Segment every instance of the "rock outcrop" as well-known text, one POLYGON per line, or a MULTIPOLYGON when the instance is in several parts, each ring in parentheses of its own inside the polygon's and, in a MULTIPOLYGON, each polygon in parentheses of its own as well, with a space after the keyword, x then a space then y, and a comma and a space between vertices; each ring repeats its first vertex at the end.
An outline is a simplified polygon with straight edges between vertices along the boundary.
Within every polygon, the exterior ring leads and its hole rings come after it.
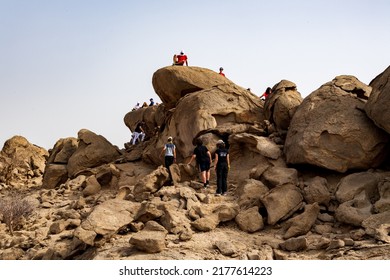
POLYGON ((300 94, 297 90, 297 86, 292 82, 286 80, 282 80, 282 81, 275 85, 272 90, 272 94, 265 99, 264 110, 265 119, 273 123, 278 131, 287 131, 289 127, 292 118, 297 108, 302 102, 302 98, 300 94))
POLYGON ((152 83, 155 91, 165 105, 167 109, 174 107, 181 98, 191 93, 211 88, 215 86, 232 83, 231 81, 215 72, 211 70, 199 67, 186 67, 168 66, 170 67, 165 67, 158 70, 153 74, 152 83))
POLYGON ((390 116, 390 113, 388 109, 390 105, 390 84, 389 80, 390 74, 390 66, 385 71, 376 77, 370 84, 372 91, 370 96, 364 108, 369 118, 373 120, 377 126, 381 128, 390 134, 390 124, 389 120, 390 116))
POLYGON ((49 153, 45 149, 32 144, 25 138, 21 136, 15 136, 5 142, 3 148, 0 153, 0 183, 13 186, 34 184, 32 185, 40 185, 42 181, 42 174, 44 173, 46 161, 49 153))
POLYGON ((120 151, 109 142, 102 136, 85 129, 83 129, 78 132, 78 146, 77 148, 68 160, 67 167, 69 177, 73 178, 78 174, 86 169, 100 166, 104 164, 112 162, 121 156, 120 151))
MULTIPOLYGON (((262 101, 251 93, 212 71, 197 67, 167 67, 157 71, 153 77, 153 85, 163 104, 129 112, 124 119, 126 126, 132 130, 139 121, 145 122, 147 133, 145 141, 119 150, 103 137, 84 129, 79 131, 77 138, 60 139, 48 153, 18 137, 7 142, 0 157, 0 259, 127 259, 224 259, 264 260, 281 259, 390 259, 390 171, 385 162, 389 135, 367 117, 364 111, 367 98, 374 98, 370 88, 351 76, 340 76, 325 84, 302 101, 294 83, 284 80, 274 86, 274 92, 266 102, 264 113, 262 101), (231 163, 228 178, 228 193, 223 196, 216 195, 216 173, 212 167, 210 185, 207 189, 200 183, 196 167, 185 164, 193 149, 193 140, 201 136, 213 155, 217 140, 223 139, 228 146, 231 163), (34 214, 20 221, 12 236, 5 225, 3 197, 12 198, 16 189, 23 189, 24 200, 34 206, 34 214), (173 136, 178 155, 177 160, 170 168, 171 178, 159 155, 167 136, 173 136)), ((373 91, 386 88, 383 78, 373 91)))
POLYGON ((301 105, 297 108, 290 125, 287 135, 284 150, 288 164, 309 164, 340 172, 345 172, 352 169, 366 169, 377 167, 383 162, 387 155, 389 135, 374 125, 364 112, 365 101, 357 97, 363 95, 368 95, 369 88, 364 86, 356 78, 340 76, 325 84, 305 98, 301 105))
POLYGON ((159 125, 158 121, 151 121, 153 113, 160 114, 160 110, 153 107, 130 112, 125 117, 125 123, 130 129, 134 129, 136 122, 143 121, 148 125, 154 123, 159 132, 157 137, 153 137, 153 145, 146 146, 142 154, 143 159, 155 164, 160 164, 161 160, 159 156, 160 151, 169 136, 174 136, 174 142, 177 147, 178 160, 180 161, 190 156, 194 148, 192 143, 196 137, 202 136, 207 139, 206 143, 210 150, 215 150, 216 141, 222 138, 226 140, 230 134, 238 130, 242 132, 248 131, 252 127, 258 125, 262 120, 261 114, 262 104, 258 98, 247 90, 236 85, 227 79, 210 70, 197 67, 167 67, 157 71, 153 77, 153 83, 156 92, 164 103, 165 110, 164 125, 159 125), (167 110, 173 106, 172 110, 167 110), (237 129, 232 131, 233 127, 237 129))

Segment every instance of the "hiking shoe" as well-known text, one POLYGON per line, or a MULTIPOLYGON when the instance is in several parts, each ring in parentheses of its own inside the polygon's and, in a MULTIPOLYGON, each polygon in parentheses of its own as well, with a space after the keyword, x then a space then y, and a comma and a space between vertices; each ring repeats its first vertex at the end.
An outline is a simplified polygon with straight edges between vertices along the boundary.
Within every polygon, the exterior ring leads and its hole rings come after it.
POLYGON ((221 196, 221 193, 217 193, 214 195, 218 196, 221 196))
POLYGON ((226 192, 221 195, 225 196, 227 195, 227 194, 226 192))

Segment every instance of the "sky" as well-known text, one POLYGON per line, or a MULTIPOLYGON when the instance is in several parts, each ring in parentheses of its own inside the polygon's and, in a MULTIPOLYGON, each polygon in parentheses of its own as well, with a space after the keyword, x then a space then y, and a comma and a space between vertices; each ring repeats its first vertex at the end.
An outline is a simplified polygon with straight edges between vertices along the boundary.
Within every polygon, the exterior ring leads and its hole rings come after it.
POLYGON ((122 120, 137 102, 143 103, 151 98, 160 101, 152 86, 152 76, 155 71, 171 64, 173 54, 183 51, 187 54, 189 65, 202 67, 217 71, 222 66, 227 77, 234 82, 260 96, 268 86, 272 86, 284 79, 294 82, 302 96, 306 96, 338 75, 352 75, 367 84, 390 65, 390 1, 386 0, 300 0, 267 0, 210 0, 183 1, 143 0, 0 0, 0 149, 5 141, 16 135, 24 136, 34 144, 50 150, 60 138, 75 137, 80 129, 88 129, 104 137, 113 144, 121 148, 130 138, 130 132, 122 120))

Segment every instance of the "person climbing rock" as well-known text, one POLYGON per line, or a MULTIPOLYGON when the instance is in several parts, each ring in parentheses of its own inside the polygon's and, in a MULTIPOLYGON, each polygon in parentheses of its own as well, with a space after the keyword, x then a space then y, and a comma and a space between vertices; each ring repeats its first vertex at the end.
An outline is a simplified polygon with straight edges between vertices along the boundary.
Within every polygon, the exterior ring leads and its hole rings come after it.
POLYGON ((201 138, 197 138, 196 141, 196 146, 193 152, 193 154, 188 164, 191 164, 194 159, 196 160, 199 169, 201 173, 202 182, 203 182, 205 188, 209 187, 210 173, 210 165, 212 161, 211 153, 210 152, 207 148, 207 147, 203 145, 203 142, 201 138))

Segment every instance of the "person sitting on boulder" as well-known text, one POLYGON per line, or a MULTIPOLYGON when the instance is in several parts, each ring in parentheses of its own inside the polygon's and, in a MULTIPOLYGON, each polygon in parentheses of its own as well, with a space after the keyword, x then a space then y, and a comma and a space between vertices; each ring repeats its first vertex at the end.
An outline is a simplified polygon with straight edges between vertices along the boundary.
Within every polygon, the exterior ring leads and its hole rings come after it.
POLYGON ((153 106, 154 105, 154 101, 153 98, 150 98, 150 102, 149 106, 153 106))
POLYGON ((140 107, 140 103, 137 102, 135 106, 133 107, 132 111, 138 110, 140 107))
POLYGON ((261 100, 264 96, 264 100, 268 98, 268 96, 272 93, 272 89, 269 87, 267 87, 266 91, 260 96, 261 100))
POLYGON ((184 63, 187 67, 188 65, 188 59, 186 55, 185 55, 183 51, 181 51, 179 55, 177 55, 175 54, 173 58, 173 65, 185 66, 184 65, 184 63))

